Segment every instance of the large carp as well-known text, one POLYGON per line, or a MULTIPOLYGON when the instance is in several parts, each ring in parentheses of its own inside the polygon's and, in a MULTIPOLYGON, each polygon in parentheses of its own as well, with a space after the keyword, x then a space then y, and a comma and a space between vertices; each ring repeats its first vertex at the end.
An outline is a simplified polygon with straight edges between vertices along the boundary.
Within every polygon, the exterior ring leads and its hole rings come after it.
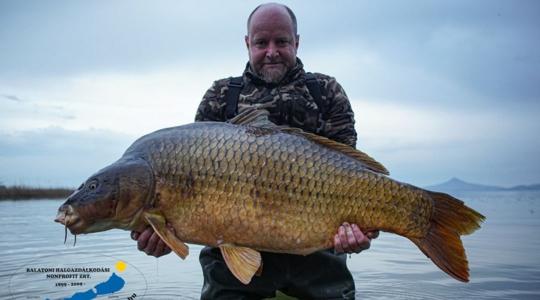
POLYGON ((384 167, 364 153, 343 144, 296 129, 276 126, 269 122, 266 112, 250 109, 238 116, 229 123, 215 122, 201 122, 160 130, 142 137, 133 143, 119 160, 94 174, 75 191, 59 209, 56 221, 62 223, 74 234, 97 232, 117 228, 128 230, 141 230, 149 224, 172 250, 184 259, 189 254, 185 242, 219 247, 230 271, 246 285, 261 266, 260 251, 305 255, 324 249, 333 247, 334 234, 343 222, 355 223, 365 230, 377 229, 401 235, 411 240, 442 270, 458 280, 469 281, 468 265, 460 235, 471 233, 478 228, 484 217, 449 195, 428 191, 390 179, 384 167))

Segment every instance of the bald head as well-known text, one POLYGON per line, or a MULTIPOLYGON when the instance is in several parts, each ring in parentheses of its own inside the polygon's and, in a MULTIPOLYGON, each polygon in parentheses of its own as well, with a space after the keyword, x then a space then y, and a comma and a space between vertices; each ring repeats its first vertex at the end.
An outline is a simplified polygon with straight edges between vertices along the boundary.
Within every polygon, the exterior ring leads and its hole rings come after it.
POLYGON ((288 15, 289 20, 293 30, 293 34, 297 36, 297 22, 296 17, 293 11, 288 7, 282 4, 274 3, 265 3, 267 4, 262 4, 256 7, 251 13, 248 18, 247 25, 247 31, 249 36, 250 30, 250 26, 252 19, 255 15, 260 13, 264 14, 271 13, 280 14, 284 14, 288 15))
POLYGON ((271 3, 258 6, 252 13, 248 20, 248 33, 245 37, 245 41, 249 55, 251 69, 265 81, 269 83, 278 83, 285 77, 286 73, 296 65, 296 55, 299 43, 299 37, 296 33, 296 19, 293 13, 285 6, 280 4, 271 3))

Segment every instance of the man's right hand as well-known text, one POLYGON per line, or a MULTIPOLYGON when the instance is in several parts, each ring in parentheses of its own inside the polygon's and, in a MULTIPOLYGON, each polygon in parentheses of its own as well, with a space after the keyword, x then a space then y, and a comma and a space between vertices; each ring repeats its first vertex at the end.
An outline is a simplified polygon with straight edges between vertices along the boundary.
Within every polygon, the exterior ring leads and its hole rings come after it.
POLYGON ((171 253, 171 250, 161 239, 154 231, 151 227, 147 227, 142 233, 134 231, 131 232, 131 238, 137 241, 137 246, 140 251, 144 252, 148 255, 158 257, 171 253))

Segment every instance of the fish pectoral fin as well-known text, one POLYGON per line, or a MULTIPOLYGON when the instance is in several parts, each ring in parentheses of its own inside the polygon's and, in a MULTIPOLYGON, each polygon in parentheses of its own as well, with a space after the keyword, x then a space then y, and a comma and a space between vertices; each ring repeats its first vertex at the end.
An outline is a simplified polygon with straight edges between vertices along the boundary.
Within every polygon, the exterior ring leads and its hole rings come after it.
POLYGON ((253 249, 244 247, 240 247, 228 244, 223 244, 219 246, 221 250, 222 255, 229 269, 233 274, 236 278, 244 284, 249 284, 252 278, 258 271, 262 265, 260 252, 253 249))
POLYGON ((145 212, 144 217, 158 235, 168 247, 172 249, 175 253, 183 259, 187 257, 189 253, 189 249, 187 245, 177 238, 177 237, 173 231, 167 227, 166 221, 164 217, 160 213, 150 212, 145 212))

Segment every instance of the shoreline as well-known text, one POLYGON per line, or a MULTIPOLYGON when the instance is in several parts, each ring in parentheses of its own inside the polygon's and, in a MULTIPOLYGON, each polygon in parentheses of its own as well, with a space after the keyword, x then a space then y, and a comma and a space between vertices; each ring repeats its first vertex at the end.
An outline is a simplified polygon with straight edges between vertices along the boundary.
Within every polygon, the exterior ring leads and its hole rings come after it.
POLYGON ((8 186, 0 185, 0 201, 5 200, 19 200, 42 199, 56 199, 67 198, 75 189, 71 188, 59 187, 43 188, 43 187, 17 186, 8 186))

